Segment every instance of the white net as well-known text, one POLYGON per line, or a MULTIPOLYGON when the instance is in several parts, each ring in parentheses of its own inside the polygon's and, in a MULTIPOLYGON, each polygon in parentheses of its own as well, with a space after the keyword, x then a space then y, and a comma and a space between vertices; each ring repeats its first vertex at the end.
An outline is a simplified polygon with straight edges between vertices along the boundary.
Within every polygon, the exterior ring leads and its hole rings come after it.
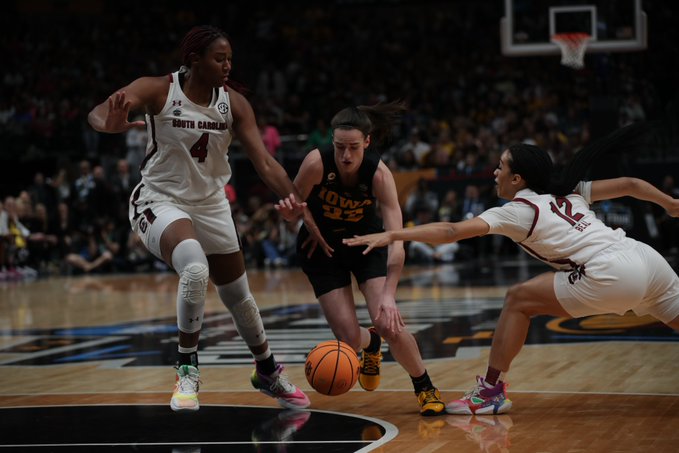
POLYGON ((584 56, 587 44, 591 37, 585 33, 565 33, 552 36, 551 41, 559 46, 562 55, 561 62, 562 65, 575 69, 580 69, 584 67, 584 56))

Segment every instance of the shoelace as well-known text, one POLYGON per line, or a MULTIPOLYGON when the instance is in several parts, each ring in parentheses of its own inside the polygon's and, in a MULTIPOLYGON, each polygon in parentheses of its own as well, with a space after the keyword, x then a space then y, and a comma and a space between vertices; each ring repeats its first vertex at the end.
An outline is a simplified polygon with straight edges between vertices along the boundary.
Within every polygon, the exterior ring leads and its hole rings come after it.
POLYGON ((480 392, 482 389, 482 387, 477 385, 474 389, 468 392, 464 395, 463 399, 470 399, 473 397, 480 397, 480 392))
POLYGON ((188 375, 181 376, 179 380, 178 386, 180 393, 195 393, 198 389, 199 385, 201 382, 198 376, 190 374, 186 374, 188 375))
POLYGON ((273 377, 269 389, 276 393, 295 393, 295 387, 290 383, 285 375, 280 374, 276 377, 273 377))
POLYGON ((364 362, 363 366, 361 370, 362 373, 368 375, 377 375, 378 373, 380 362, 380 358, 379 353, 369 353, 364 351, 364 362))
POLYGON ((423 400, 423 404, 429 404, 427 403, 438 401, 439 399, 436 395, 436 389, 432 388, 432 389, 424 391, 425 396, 424 396, 423 400))

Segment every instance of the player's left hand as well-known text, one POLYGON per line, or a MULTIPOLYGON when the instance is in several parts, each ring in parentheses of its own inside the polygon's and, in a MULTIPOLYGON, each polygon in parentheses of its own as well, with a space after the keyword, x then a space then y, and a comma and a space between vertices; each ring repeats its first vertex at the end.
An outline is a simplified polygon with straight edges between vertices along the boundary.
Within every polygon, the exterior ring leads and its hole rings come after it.
POLYGON ((311 236, 303 243, 302 248, 304 248, 310 244, 310 249, 308 255, 310 258, 315 249, 320 246, 322 251, 329 257, 331 257, 334 250, 324 239, 309 209, 305 206, 303 210, 303 220, 305 225, 311 236))
POLYGON ((378 309, 378 313, 373 321, 376 325, 379 324, 382 330, 392 335, 395 335, 401 332, 405 327, 405 323, 397 307, 393 296, 383 295, 378 309))

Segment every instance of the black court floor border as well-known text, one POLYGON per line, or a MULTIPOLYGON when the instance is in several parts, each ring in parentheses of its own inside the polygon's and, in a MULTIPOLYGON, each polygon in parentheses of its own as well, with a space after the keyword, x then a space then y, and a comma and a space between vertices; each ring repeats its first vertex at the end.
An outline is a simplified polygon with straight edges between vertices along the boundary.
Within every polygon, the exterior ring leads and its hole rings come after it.
POLYGON ((199 411, 191 413, 175 413, 166 405, 79 405, 12 407, 0 408, 0 421, 3 433, 0 443, 0 449, 25 452, 107 451, 189 453, 232 452, 320 452, 329 453, 368 452, 394 438, 397 433, 396 427, 385 421, 357 415, 315 410, 301 411, 262 407, 242 406, 202 405, 199 411))

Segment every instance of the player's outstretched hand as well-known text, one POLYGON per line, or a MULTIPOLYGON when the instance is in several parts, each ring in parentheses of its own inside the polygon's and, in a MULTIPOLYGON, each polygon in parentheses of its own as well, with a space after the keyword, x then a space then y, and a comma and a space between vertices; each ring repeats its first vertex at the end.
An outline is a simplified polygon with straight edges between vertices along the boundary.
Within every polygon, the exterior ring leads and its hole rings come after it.
POLYGON ((298 202, 292 193, 283 199, 279 200, 274 206, 274 207, 285 221, 290 222, 295 221, 304 215, 304 209, 306 206, 306 202, 298 202))
POLYGON ((388 245, 392 242, 390 236, 389 232, 382 232, 378 233, 360 236, 356 236, 352 238, 346 238, 342 240, 344 244, 352 247, 364 245, 368 246, 363 252, 364 255, 370 252, 374 248, 379 247, 383 247, 388 245))
POLYGON ((105 130, 111 133, 116 133, 125 132, 135 127, 144 126, 146 122, 140 121, 128 122, 128 118, 130 109, 130 102, 125 99, 125 92, 121 91, 116 93, 108 98, 108 110, 104 124, 105 130))

